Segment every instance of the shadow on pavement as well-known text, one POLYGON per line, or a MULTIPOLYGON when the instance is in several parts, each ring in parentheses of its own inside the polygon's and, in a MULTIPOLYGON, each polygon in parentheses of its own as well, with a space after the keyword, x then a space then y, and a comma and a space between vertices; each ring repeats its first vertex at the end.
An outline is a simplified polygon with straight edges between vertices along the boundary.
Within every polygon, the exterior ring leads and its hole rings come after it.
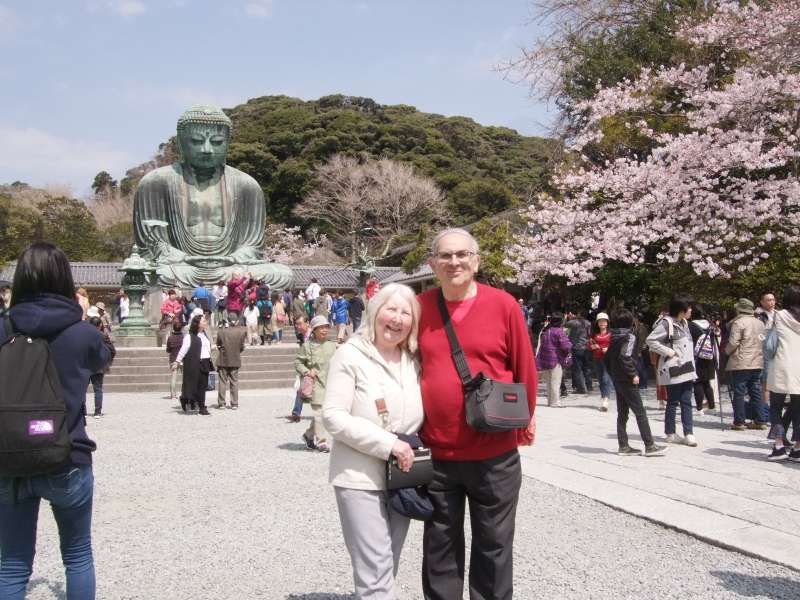
POLYGON ((768 453, 766 448, 761 452, 747 452, 735 450, 716 448, 710 448, 703 451, 705 452, 703 453, 714 456, 726 456, 736 458, 741 458, 766 462, 766 458, 768 453))
POLYGON ((305 443, 301 443, 287 442, 278 445, 277 448, 279 449, 291 451, 301 451, 305 452, 309 451, 305 443))
POLYGON ((800 579, 791 579, 783 577, 770 577, 756 576, 730 571, 710 571, 711 575, 718 577, 724 587, 742 597, 751 597, 766 598, 774 600, 789 600, 789 598, 797 598, 800 593, 800 579), (786 590, 794 588, 796 593, 791 596, 787 595, 786 590))
POLYGON ((46 579, 42 578, 36 578, 29 581, 28 592, 31 592, 38 588, 43 586, 49 590, 53 595, 52 597, 56 600, 67 600, 67 596, 62 582, 52 583, 46 579))
POLYGON ((330 593, 311 593, 309 594, 291 594, 286 597, 286 600, 354 600, 355 596, 351 594, 346 595, 330 593))
POLYGON ((584 454, 609 454, 616 455, 616 451, 610 450, 606 448, 599 448, 583 446, 575 445, 569 445, 567 446, 563 446, 560 448, 568 450, 573 450, 579 453, 584 454))

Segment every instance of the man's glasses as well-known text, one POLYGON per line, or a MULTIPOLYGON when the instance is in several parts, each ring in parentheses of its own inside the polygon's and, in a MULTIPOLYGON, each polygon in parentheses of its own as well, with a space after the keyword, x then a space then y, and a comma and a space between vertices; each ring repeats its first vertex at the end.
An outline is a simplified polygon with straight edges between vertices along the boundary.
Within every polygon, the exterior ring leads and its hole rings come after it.
POLYGON ((438 261, 444 263, 450 263, 454 256, 459 262, 465 262, 472 256, 476 255, 476 253, 471 251, 461 250, 463 251, 451 252, 440 252, 435 254, 434 257, 438 261))

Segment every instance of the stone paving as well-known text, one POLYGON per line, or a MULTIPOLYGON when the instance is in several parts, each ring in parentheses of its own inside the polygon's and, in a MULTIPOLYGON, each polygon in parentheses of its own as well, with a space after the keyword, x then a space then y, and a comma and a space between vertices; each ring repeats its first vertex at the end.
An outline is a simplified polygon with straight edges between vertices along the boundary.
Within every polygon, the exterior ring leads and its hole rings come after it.
MULTIPOLYGON (((327 455, 305 451, 299 436, 308 423, 287 424, 282 417, 289 410, 289 392, 285 391, 243 393, 240 411, 212 411, 212 417, 185 416, 159 394, 108 394, 105 402, 106 417, 89 421, 90 432, 97 440, 94 534, 99 600, 237 600, 256 598, 288 600, 344 600, 352 598, 350 564, 342 539, 332 491, 327 482, 327 455)), ((523 477, 515 547, 515 599, 715 599, 752 598, 795 600, 800 596, 800 575, 793 570, 715 546, 529 477, 523 477)), ((553 445, 587 447, 603 453, 616 447, 611 438, 613 415, 595 413, 592 400, 573 398, 573 409, 540 409, 540 462, 553 445), (597 438, 557 429, 570 420, 596 430, 597 438)), ((53 517, 43 508, 40 520, 38 552, 28 600, 65 599, 53 517)), ((409 532, 398 579, 402 600, 420 600, 421 526, 415 523, 409 532)), ((683 453, 678 448, 659 468, 674 463, 683 453)), ((534 458, 527 457, 524 469, 528 475, 534 458)), ((558 452, 588 454, 584 450, 562 449, 558 452)), ((629 459, 646 466, 650 459, 629 459)), ((739 455, 743 463, 758 464, 739 455)))
MULTIPOLYGON (((626 511, 687 532, 709 541, 800 569, 800 465, 789 461, 769 462, 765 459, 772 445, 766 438, 766 431, 731 431, 730 398, 723 387, 723 426, 718 411, 700 416, 695 412, 695 434, 700 446, 670 445, 666 457, 617 457, 615 406, 607 413, 598 411, 599 395, 572 395, 564 399, 564 409, 541 406, 538 412, 539 435, 535 447, 523 449, 523 472, 528 476, 564 489, 579 493, 626 511)), ((653 434, 663 441, 663 411, 658 410, 653 388, 644 392, 653 434)), ((632 414, 627 425, 632 445, 643 448, 632 414)), ((677 418, 678 433, 682 429, 677 418)))

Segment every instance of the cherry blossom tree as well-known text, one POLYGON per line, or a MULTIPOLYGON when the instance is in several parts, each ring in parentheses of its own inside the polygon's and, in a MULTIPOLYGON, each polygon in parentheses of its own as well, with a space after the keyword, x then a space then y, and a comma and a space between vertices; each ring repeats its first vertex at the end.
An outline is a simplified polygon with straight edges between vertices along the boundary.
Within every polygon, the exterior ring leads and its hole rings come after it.
POLYGON ((563 276, 572 284, 592 280, 597 270, 610 261, 632 264, 686 263, 698 274, 721 278, 745 271, 769 259, 771 247, 800 243, 800 68, 800 1, 774 0, 768 3, 717 2, 712 16, 700 21, 685 21, 675 34, 689 46, 691 61, 642 70, 636 79, 597 89, 597 94, 577 107, 585 117, 571 144, 571 153, 554 180, 559 195, 539 195, 523 212, 528 228, 508 254, 522 284, 541 280, 547 274, 563 276))
POLYGON ((294 264, 301 260, 310 256, 318 249, 326 244, 327 240, 325 235, 316 235, 315 231, 311 231, 308 239, 301 234, 299 226, 288 226, 276 223, 268 223, 265 230, 264 254, 267 260, 283 264, 294 264))

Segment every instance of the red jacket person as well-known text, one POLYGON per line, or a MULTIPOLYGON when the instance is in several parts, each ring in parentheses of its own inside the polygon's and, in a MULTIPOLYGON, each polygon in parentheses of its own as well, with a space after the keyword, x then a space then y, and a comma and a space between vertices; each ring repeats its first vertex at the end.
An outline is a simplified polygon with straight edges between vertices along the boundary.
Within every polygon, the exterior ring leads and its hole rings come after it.
MULTIPOLYGON (((423 587, 425 598, 431 600, 451 600, 463 596, 465 551, 464 532, 465 504, 469 503, 472 533, 469 586, 471 600, 509 600, 513 592, 513 544, 516 510, 521 481, 521 469, 518 445, 532 443, 535 431, 535 416, 526 429, 487 433, 475 430, 466 423, 463 386, 454 365, 448 340, 437 302, 440 289, 436 288, 420 294, 421 313, 419 336, 422 374, 421 387, 425 419, 421 437, 432 450, 435 474, 428 491, 434 507, 434 517, 424 525, 423 587)), ((438 234, 433 242, 430 264, 439 281, 458 338, 473 374, 482 371, 487 377, 504 382, 525 383, 530 410, 534 416, 537 383, 535 361, 525 323, 516 301, 508 293, 474 281, 480 262, 478 243, 463 229, 448 229, 438 234)))

